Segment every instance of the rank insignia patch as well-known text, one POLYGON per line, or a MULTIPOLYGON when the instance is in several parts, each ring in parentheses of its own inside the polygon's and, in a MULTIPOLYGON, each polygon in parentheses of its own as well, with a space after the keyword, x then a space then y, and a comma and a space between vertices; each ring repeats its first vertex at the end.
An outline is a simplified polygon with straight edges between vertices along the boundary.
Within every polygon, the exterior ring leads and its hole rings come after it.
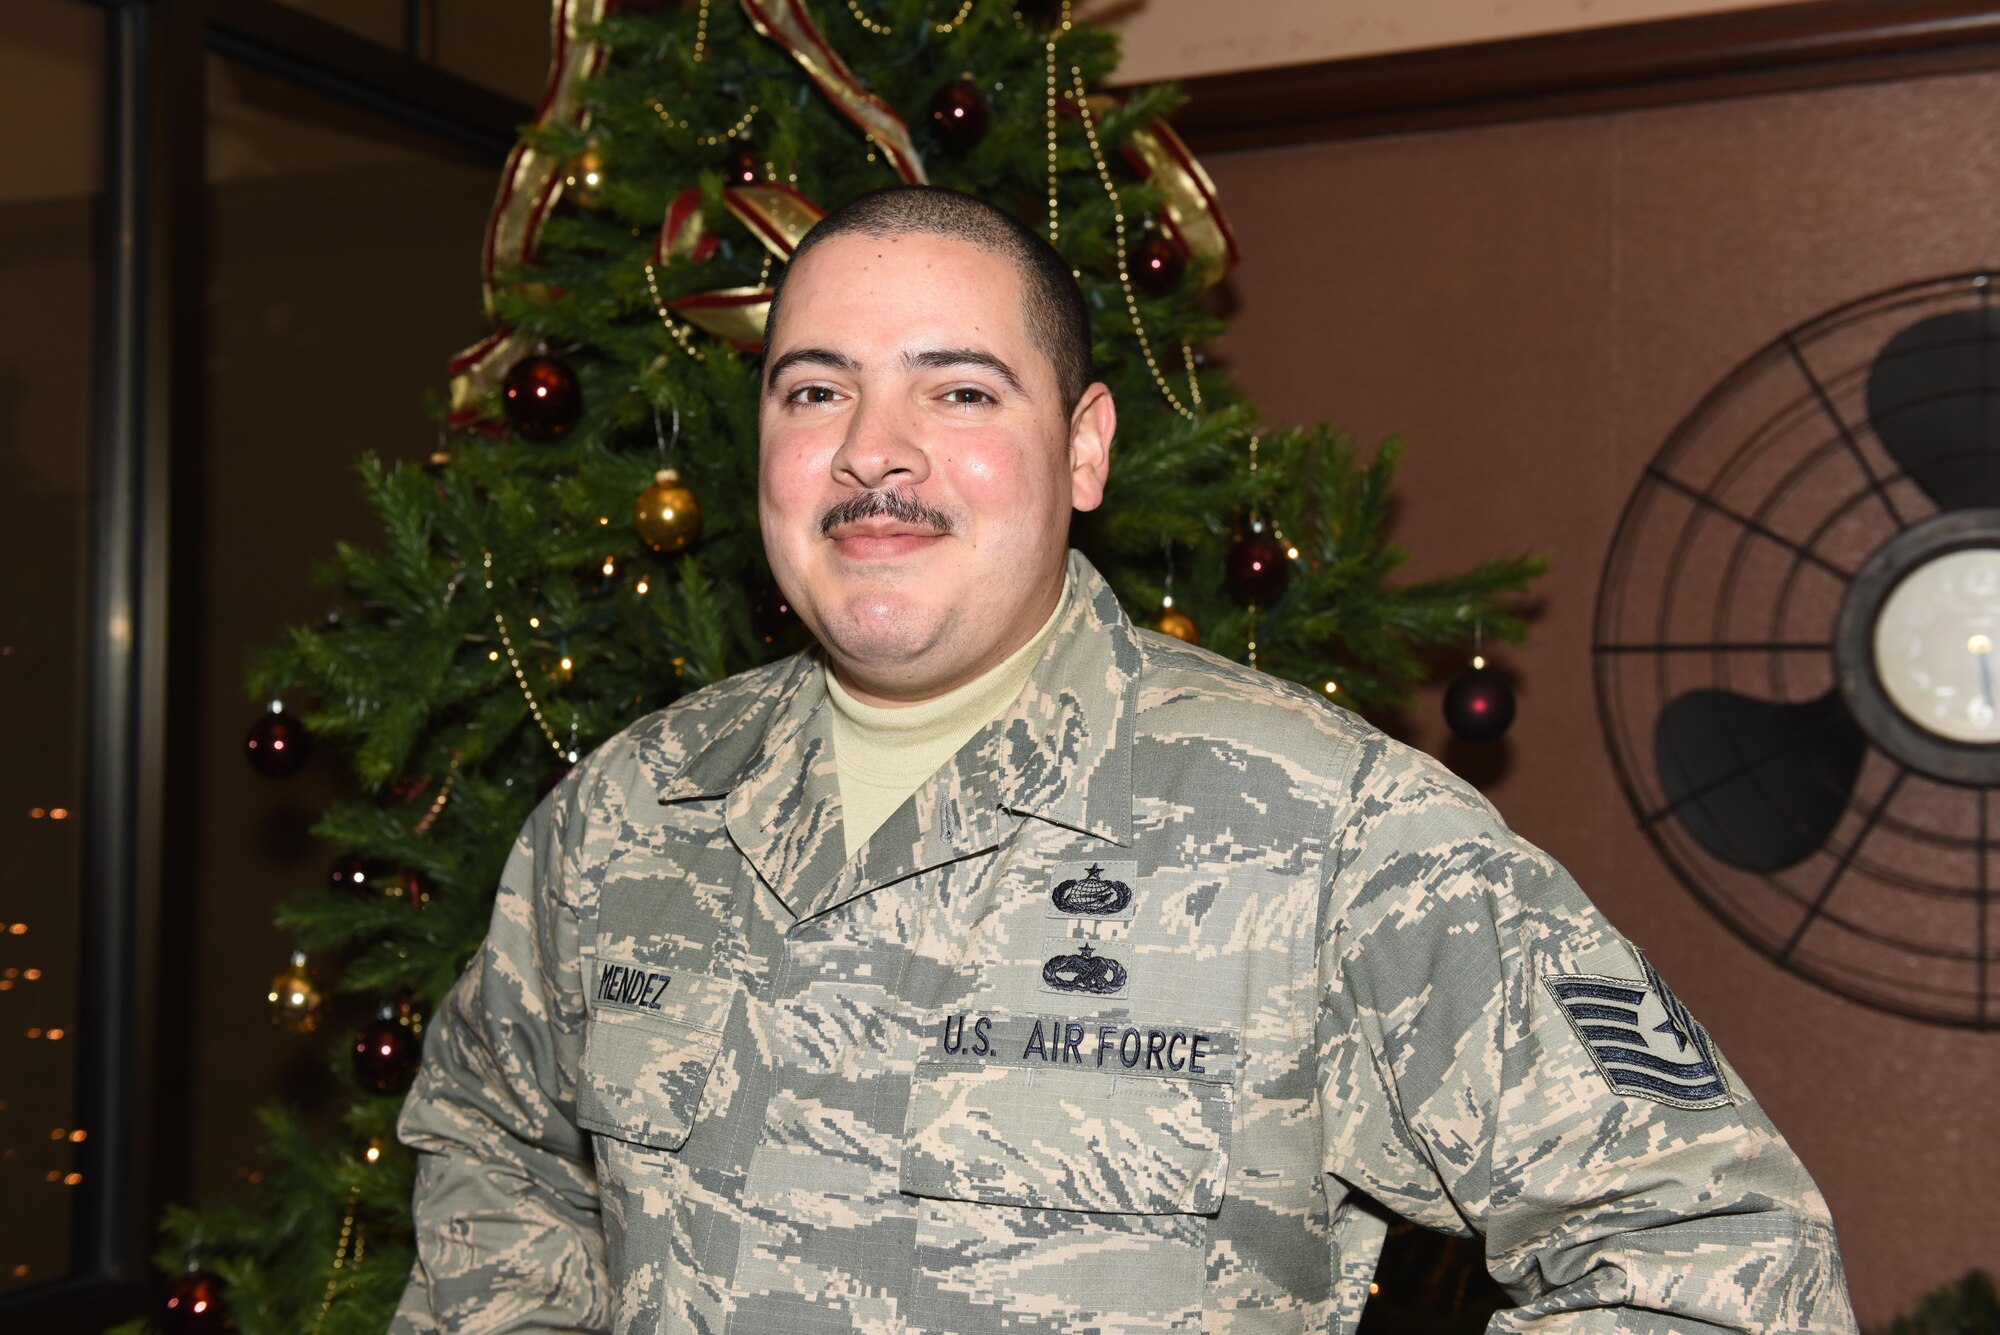
POLYGON ((1086 865, 1068 864, 1054 869, 1050 894, 1050 917, 1101 919, 1130 919, 1133 915, 1134 893, 1129 882, 1136 877, 1137 863, 1091 863, 1086 865))
POLYGON ((1643 958, 1644 981, 1589 975, 1553 975, 1543 980, 1613 1092, 1690 1109, 1714 1108, 1733 1101, 1707 1035, 1643 958))

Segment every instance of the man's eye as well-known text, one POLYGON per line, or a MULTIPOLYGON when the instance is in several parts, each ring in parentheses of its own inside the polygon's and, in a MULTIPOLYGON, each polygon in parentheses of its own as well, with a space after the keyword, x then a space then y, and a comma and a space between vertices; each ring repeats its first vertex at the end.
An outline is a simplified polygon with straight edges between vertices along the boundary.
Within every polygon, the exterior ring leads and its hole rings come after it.
POLYGON ((838 393, 826 385, 806 385, 792 391, 788 396, 790 402, 809 405, 823 405, 833 403, 838 397, 838 393))
POLYGON ((946 392, 947 401, 957 406, 977 406, 996 402, 992 395, 983 390, 972 387, 956 387, 946 392))

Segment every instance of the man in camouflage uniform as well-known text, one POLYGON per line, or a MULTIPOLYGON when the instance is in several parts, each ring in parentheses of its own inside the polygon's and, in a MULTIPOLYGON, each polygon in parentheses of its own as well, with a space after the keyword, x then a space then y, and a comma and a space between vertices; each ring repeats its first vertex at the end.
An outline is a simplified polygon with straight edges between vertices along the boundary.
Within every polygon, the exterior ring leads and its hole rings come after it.
POLYGON ((1009 219, 957 197, 902 191, 835 216, 795 259, 771 334, 760 500, 774 571, 826 648, 726 680, 638 723, 597 751, 534 814, 505 872, 486 945, 436 1017, 400 1132, 420 1154, 415 1266, 397 1332, 1353 1331, 1392 1212, 1432 1228, 1483 1235, 1490 1269, 1520 1302, 1493 1330, 1853 1332, 1826 1205, 1794 1156, 1698 1025, 1555 861, 1514 834, 1480 795, 1430 759, 1299 689, 1130 624, 1106 583, 1062 539, 1070 510, 1098 503, 1114 419, 1103 385, 1078 386, 1080 299, 1050 294, 1067 272, 1009 219), (1046 621, 1047 644, 1019 691, 848 856, 829 691, 897 705, 978 679, 1046 621))

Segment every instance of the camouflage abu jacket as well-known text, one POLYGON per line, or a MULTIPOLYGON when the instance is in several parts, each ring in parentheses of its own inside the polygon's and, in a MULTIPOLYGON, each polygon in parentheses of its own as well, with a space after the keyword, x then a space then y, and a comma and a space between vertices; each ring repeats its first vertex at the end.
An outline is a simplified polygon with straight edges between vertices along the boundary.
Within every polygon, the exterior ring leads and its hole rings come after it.
POLYGON ((1854 1331, 1827 1211, 1813 1182, 1699 1027, 1555 861, 1511 832, 1483 798, 1432 760, 1295 688, 1129 624, 1098 574, 1074 554, 1072 607, 1025 692, 845 862, 821 668, 803 656, 727 680, 642 721, 597 751, 534 814, 505 873, 486 945, 434 1019, 400 1134, 420 1155, 415 1217, 419 1256, 394 1331, 841 1332, 1348 1332, 1358 1320, 1386 1226, 1364 1197, 1428 1227, 1483 1234, 1491 1271, 1523 1302, 1494 1331, 1854 1331))

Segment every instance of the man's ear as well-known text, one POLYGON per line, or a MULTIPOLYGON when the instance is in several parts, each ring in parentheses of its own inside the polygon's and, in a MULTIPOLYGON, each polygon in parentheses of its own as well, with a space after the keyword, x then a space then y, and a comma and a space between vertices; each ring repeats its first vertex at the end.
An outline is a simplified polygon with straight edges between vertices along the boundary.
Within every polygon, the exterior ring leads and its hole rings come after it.
POLYGON ((1102 501, 1108 475, 1110 452, 1116 428, 1116 409, 1111 393, 1106 385, 1100 382, 1088 386, 1070 418, 1068 447, 1073 508, 1078 511, 1093 511, 1102 501))

